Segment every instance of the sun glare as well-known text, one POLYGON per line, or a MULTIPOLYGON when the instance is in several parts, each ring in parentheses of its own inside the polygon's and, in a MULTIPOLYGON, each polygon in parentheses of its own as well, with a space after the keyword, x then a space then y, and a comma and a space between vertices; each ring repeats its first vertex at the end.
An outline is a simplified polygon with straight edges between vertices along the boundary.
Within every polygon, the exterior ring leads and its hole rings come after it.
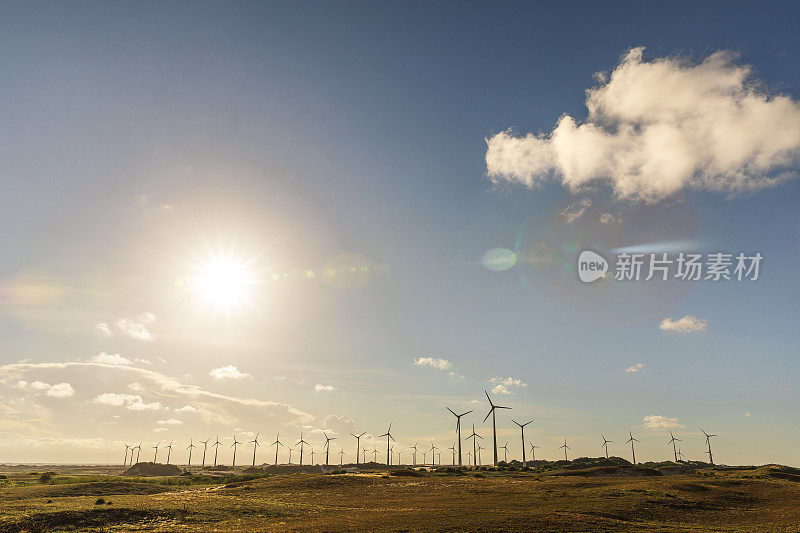
POLYGON ((249 267, 247 262, 231 255, 214 255, 204 260, 197 266, 192 285, 198 297, 210 306, 218 310, 229 311, 240 307, 248 302, 254 296, 255 275, 249 267))

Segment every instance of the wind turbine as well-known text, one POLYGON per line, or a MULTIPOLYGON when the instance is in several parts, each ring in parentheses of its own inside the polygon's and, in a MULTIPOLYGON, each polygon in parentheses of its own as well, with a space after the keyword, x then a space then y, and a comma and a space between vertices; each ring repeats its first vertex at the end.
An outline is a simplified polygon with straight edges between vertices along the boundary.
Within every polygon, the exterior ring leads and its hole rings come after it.
MULTIPOLYGON (((340 457, 340 466, 343 465, 343 460, 344 450, 342 449, 341 448, 339 453, 340 457)), ((356 455, 358 455, 357 453, 356 455)))
POLYGON ((535 461, 535 449, 540 447, 533 444, 534 443, 529 443, 530 445, 532 457, 532 461, 536 462, 535 461))
POLYGON ((710 438, 713 437, 718 436, 714 434, 707 434, 702 428, 701 431, 705 436, 706 438, 707 450, 706 454, 707 453, 709 457, 709 461, 711 465, 714 465, 710 442, 710 438))
POLYGON ((304 445, 309 443, 303 439, 303 434, 301 431, 301 439, 295 445, 295 446, 300 445, 300 463, 299 461, 300 466, 302 466, 302 462, 304 449, 304 445))
POLYGON ((641 442, 633 437, 631 432, 629 430, 629 437, 630 437, 626 443, 630 443, 631 445, 633 460, 633 464, 636 465, 635 453, 634 442, 641 442))
POLYGON ((325 448, 325 462, 326 466, 328 465, 329 457, 329 447, 330 441, 338 439, 335 437, 332 438, 327 436, 328 435, 324 433, 325 439, 326 439, 325 448))
POLYGON ((125 455, 123 463, 123 465, 127 465, 128 461, 128 451, 130 447, 129 445, 125 444, 125 455))
POLYGON ((453 443, 453 445, 449 448, 446 449, 453 451, 452 452, 452 465, 455 466, 455 443, 453 443))
POLYGON ((375 445, 374 445, 372 453, 373 453, 373 462, 376 462, 377 454, 377 450, 375 445))
POLYGON ((430 450, 432 453, 432 466, 436 466, 436 450, 438 449, 435 445, 433 441, 432 440, 430 450))
POLYGON ((155 451, 154 454, 154 463, 157 463, 157 454, 158 448, 160 444, 160 441, 153 447, 155 451))
POLYGON ((231 446, 233 449, 233 460, 232 465, 235 469, 235 463, 236 453, 238 445, 242 444, 241 442, 237 441, 235 434, 234 435, 234 441, 232 445, 231 446))
POLYGON ((366 463, 366 455, 367 451, 366 447, 362 447, 362 458, 363 456, 362 462, 365 463, 366 463))
POLYGON ((467 452, 468 458, 468 465, 470 465, 471 467, 473 460, 472 462, 473 452, 468 450, 468 454, 467 452))
POLYGON ((217 434, 215 443, 212 444, 213 447, 215 447, 214 461, 214 465, 216 468, 217 464, 218 447, 222 444, 218 439, 218 436, 217 434))
POLYGON ((471 410, 459 415, 447 406, 448 411, 450 411, 457 419, 457 427, 456 427, 458 438, 458 462, 459 466, 462 466, 461 435, 461 418, 467 414, 474 412, 471 410))
POLYGON ((493 421, 493 453, 494 465, 498 464, 497 463, 497 452, 496 429, 496 424, 495 413, 496 409, 512 409, 509 407, 501 406, 493 404, 486 390, 485 393, 490 405, 490 410, 484 419, 484 423, 488 418, 491 414, 493 421))
POLYGON ((413 447, 409 447, 414 450, 413 451, 412 455, 413 457, 413 466, 416 466, 417 454, 417 443, 415 443, 413 447))
POLYGON ((679 447, 677 452, 678 460, 682 462, 682 452, 680 447, 679 447))
MULTIPOLYGON (((394 445, 392 445, 390 449, 390 458, 393 458, 394 456, 394 445)), ((390 464, 391 464, 391 462, 387 463, 390 464)))
POLYGON ((141 448, 141 441, 137 447, 137 455, 136 461, 137 465, 139 463, 139 459, 141 448))
POLYGON ((504 450, 504 462, 507 462, 507 446, 508 442, 506 442, 504 446, 503 446, 499 448, 504 450))
POLYGON ((169 465, 170 458, 171 454, 172 442, 171 440, 170 443, 166 448, 168 449, 168 455, 166 464, 169 465))
POLYGON ((673 446, 674 456, 676 463, 678 460, 678 456, 676 448, 676 442, 680 442, 682 440, 677 438, 673 435, 671 429, 670 432, 671 440, 667 443, 670 444, 670 442, 673 446))
POLYGON ((607 458, 609 457, 607 446, 608 443, 612 443, 615 441, 611 441, 605 438, 604 435, 601 434, 602 440, 603 438, 603 443, 601 446, 601 448, 605 448, 606 459, 607 458))
POLYGON ((401 461, 401 451, 400 449, 397 453, 397 462, 398 466, 402 464, 401 461))
POLYGON ((524 447, 525 442, 524 435, 524 427, 532 423, 532 420, 523 424, 521 424, 512 419, 512 423, 513 422, 520 427, 521 431, 522 443, 522 463, 523 467, 526 466, 525 449, 525 445, 524 447))
POLYGON ((187 448, 188 451, 189 449, 189 455, 188 462, 187 466, 191 466, 191 459, 193 448, 196 446, 194 445, 193 444, 193 439, 190 439, 190 444, 187 448))
POLYGON ((311 466, 315 465, 314 464, 314 457, 315 451, 313 447, 312 446, 311 455, 311 466))
POLYGON ((565 444, 559 447, 564 449, 565 457, 565 461, 568 461, 567 450, 571 450, 571 448, 567 445, 567 441, 565 437, 564 443, 565 444))
POLYGON ((477 438, 484 439, 475 432, 475 427, 473 422, 472 434, 467 437, 466 440, 473 439, 473 454, 472 452, 473 465, 475 465, 478 456, 477 453, 477 438))
POLYGON ((481 455, 480 453, 482 449, 486 449, 480 445, 479 445, 477 449, 478 455, 478 463, 479 467, 481 464, 482 466, 481 455))
POLYGON ((279 441, 279 432, 276 436, 276 441, 271 444, 271 446, 276 446, 275 464, 277 467, 278 463, 278 455, 279 447, 284 445, 279 441))
POLYGON ((289 456, 288 463, 289 465, 293 464, 291 462, 292 453, 296 445, 294 446, 289 448, 289 456))
POLYGON ((390 441, 395 441, 394 437, 392 436, 390 432, 391 428, 391 423, 390 423, 386 433, 378 437, 387 437, 387 465, 390 464, 390 441))
POLYGON ((204 465, 206 454, 207 445, 210 440, 210 438, 209 438, 205 441, 201 441, 204 445, 204 449, 203 453, 202 464, 201 466, 204 467, 204 465))
POLYGON ((363 431, 360 435, 356 435, 352 433, 350 433, 351 435, 357 439, 356 456, 356 464, 359 464, 359 458, 360 438, 362 437, 366 434, 363 431))
POLYGON ((252 467, 253 466, 255 466, 256 460, 256 453, 257 447, 261 446, 260 445, 258 441, 259 433, 257 433, 257 434, 253 440, 248 442, 254 444, 253 459, 252 467))
POLYGON ((426 463, 427 452, 423 451, 423 460, 422 465, 425 465, 426 463))

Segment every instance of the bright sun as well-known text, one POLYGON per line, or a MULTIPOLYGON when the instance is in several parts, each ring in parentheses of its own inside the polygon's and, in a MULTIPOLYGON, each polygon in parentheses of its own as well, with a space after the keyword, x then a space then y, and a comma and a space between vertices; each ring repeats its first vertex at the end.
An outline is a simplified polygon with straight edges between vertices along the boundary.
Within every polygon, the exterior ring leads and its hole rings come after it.
POLYGON ((254 296, 255 275, 249 267, 247 262, 231 255, 219 254, 208 257, 197 266, 192 281, 193 288, 198 297, 210 306, 220 310, 228 311, 240 307, 254 296))

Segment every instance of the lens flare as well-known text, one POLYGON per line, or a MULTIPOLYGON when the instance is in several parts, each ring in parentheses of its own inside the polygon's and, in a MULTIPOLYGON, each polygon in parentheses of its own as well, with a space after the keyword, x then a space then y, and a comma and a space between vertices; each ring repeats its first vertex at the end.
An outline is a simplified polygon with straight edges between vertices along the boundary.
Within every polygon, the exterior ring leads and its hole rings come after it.
POLYGON ((194 276, 190 279, 190 284, 197 297, 215 310, 228 311, 242 307, 253 298, 256 281, 256 277, 247 261, 230 254, 219 253, 208 256, 196 266, 194 276))
POLYGON ((495 248, 486 252, 483 256, 481 260, 482 265, 487 269, 491 271, 504 271, 510 269, 516 264, 517 258, 516 254, 511 250, 504 248, 495 248))

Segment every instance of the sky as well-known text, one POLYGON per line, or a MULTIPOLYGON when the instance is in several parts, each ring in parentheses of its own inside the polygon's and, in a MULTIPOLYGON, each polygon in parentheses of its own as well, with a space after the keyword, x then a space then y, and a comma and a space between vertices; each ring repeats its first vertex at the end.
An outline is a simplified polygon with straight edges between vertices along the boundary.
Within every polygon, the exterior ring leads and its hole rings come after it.
POLYGON ((704 459, 704 430, 713 434, 714 460, 727 464, 800 463, 797 450, 800 367, 797 356, 800 166, 800 40, 794 26, 800 7, 793 3, 422 3, 19 2, 6 4, 0 23, 0 181, 0 462, 121 463, 125 444, 175 443, 174 461, 185 462, 187 444, 220 435, 222 462, 230 462, 230 443, 260 435, 259 462, 273 462, 276 433, 290 447, 303 436, 319 452, 327 432, 352 461, 357 433, 368 448, 384 446, 389 422, 405 463, 410 446, 448 448, 455 442, 455 420, 446 407, 463 413, 490 448, 491 428, 485 392, 512 410, 497 412, 498 445, 508 442, 509 458, 521 456, 517 421, 534 420, 524 433, 541 458, 559 459, 565 437, 575 456, 599 456, 604 434, 612 454, 628 458, 628 432, 638 438, 637 460, 669 460, 669 430, 679 437, 684 459, 704 459), (617 281, 613 275, 618 251, 762 254, 758 280, 617 281), (575 271, 582 250, 596 251, 609 262, 609 276, 583 284, 575 271))

